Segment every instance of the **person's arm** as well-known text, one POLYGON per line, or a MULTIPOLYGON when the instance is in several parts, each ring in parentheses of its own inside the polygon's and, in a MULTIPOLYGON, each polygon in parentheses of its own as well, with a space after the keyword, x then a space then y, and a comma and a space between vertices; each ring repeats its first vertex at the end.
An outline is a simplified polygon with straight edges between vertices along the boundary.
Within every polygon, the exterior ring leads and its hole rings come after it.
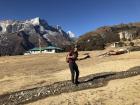
POLYGON ((74 55, 69 56, 71 55, 69 54, 68 53, 68 58, 71 59, 75 58, 74 57, 74 55))
POLYGON ((82 58, 78 58, 79 62, 81 60, 83 60, 91 57, 90 56, 89 54, 87 55, 86 56, 82 58))
POLYGON ((70 55, 69 53, 68 58, 78 60, 78 56, 75 54, 74 54, 70 56, 70 55))

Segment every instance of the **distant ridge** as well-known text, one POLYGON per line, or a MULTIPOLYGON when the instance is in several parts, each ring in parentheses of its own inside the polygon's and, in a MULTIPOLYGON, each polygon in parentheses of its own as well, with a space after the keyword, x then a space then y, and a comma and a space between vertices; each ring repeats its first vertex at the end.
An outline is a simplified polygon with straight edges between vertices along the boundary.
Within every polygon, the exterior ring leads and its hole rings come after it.
POLYGON ((122 32, 128 32, 126 33, 131 34, 133 35, 133 39, 131 40, 138 39, 140 38, 140 22, 136 22, 138 23, 121 24, 112 26, 105 26, 98 28, 94 31, 93 31, 86 33, 79 37, 79 39, 77 41, 78 45, 79 43, 80 49, 81 50, 99 50, 104 49, 105 45, 109 43, 118 42, 120 41, 119 33, 122 32))

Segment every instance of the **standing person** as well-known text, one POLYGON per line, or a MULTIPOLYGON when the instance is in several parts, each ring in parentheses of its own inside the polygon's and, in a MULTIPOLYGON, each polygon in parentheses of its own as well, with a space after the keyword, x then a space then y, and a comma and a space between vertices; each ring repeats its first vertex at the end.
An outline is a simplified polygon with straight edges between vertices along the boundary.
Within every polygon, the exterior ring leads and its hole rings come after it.
POLYGON ((79 71, 78 67, 76 63, 76 60, 78 60, 78 54, 77 47, 73 48, 75 49, 71 49, 71 50, 67 56, 68 61, 71 74, 71 77, 72 83, 77 84, 75 85, 79 84, 78 77, 79 79, 79 71))

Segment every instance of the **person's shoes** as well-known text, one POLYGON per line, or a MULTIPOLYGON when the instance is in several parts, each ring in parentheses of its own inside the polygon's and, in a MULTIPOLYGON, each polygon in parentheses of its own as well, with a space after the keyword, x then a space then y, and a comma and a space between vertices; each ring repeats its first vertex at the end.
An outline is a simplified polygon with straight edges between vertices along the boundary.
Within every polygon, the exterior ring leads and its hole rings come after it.
POLYGON ((75 82, 76 86, 81 82, 77 81, 75 82))

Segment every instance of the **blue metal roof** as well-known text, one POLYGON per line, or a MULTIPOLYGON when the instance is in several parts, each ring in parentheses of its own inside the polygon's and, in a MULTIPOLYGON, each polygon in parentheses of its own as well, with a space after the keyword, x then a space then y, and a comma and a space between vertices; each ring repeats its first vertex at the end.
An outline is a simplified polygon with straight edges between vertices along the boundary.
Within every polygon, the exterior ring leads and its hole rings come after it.
POLYGON ((52 49, 63 50, 61 48, 52 46, 49 46, 45 49, 52 49))
POLYGON ((52 46, 47 46, 49 47, 42 47, 40 48, 36 47, 32 49, 28 50, 31 51, 39 51, 42 50, 40 51, 47 50, 52 50, 56 49, 59 50, 63 50, 61 48, 52 46))

